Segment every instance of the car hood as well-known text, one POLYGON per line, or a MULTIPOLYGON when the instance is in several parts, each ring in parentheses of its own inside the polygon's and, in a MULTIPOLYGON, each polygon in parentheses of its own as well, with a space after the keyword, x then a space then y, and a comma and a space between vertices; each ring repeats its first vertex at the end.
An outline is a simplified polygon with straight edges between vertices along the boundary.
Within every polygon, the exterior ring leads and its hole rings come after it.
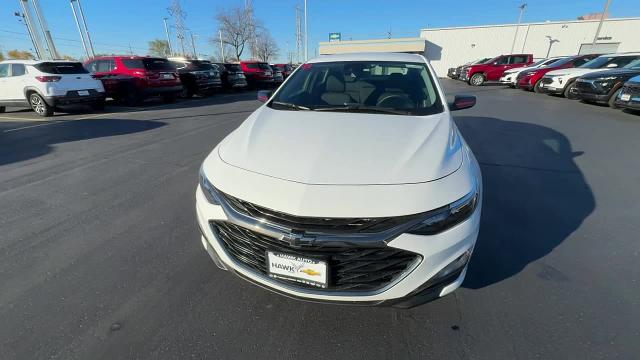
POLYGON ((635 76, 640 75, 640 69, 634 69, 636 70, 628 69, 617 69, 613 70, 599 71, 582 76, 583 79, 587 79, 592 80, 604 77, 614 76, 624 78, 630 78, 635 76))
POLYGON ((603 71, 611 71, 611 69, 599 69, 579 68, 564 68, 566 69, 561 69, 548 72, 546 75, 549 76, 561 76, 568 75, 573 77, 577 76, 581 76, 589 73, 603 71))
POLYGON ((275 110, 263 105, 220 144, 218 153, 222 161, 230 165, 257 173, 285 180, 308 184, 338 185, 375 184, 399 184, 429 182, 446 176, 457 170, 462 162, 462 142, 448 112, 426 116, 410 116, 379 114, 275 110))

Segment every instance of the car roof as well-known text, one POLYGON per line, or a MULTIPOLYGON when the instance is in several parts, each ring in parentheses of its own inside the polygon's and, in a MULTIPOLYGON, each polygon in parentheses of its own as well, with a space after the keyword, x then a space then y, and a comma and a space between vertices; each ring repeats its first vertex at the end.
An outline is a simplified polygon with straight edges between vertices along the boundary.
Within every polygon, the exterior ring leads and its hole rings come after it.
POLYGON ((599 55, 602 57, 608 57, 627 56, 640 56, 640 52, 625 52, 621 53, 612 53, 599 55))
POLYGON ((0 62, 1 63, 16 63, 28 65, 34 65, 42 63, 53 62, 59 63, 62 62, 73 63, 77 63, 81 61, 63 60, 28 60, 12 59, 8 59, 10 60, 5 60, 0 62))
POLYGON ((379 61, 402 62, 426 62, 423 56, 417 54, 399 53, 366 52, 362 52, 360 53, 350 53, 326 55, 322 55, 308 61, 309 63, 337 62, 342 61, 379 61))

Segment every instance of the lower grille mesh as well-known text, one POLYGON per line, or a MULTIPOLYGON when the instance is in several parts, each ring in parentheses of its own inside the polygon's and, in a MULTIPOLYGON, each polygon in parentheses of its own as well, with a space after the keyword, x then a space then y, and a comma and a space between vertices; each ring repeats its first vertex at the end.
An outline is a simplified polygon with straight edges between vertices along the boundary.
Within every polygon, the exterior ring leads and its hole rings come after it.
MULTIPOLYGON (((228 222, 220 221, 212 221, 210 225, 213 231, 217 235, 228 254, 237 261, 251 269, 267 275, 266 251, 276 251, 311 258, 321 257, 327 262, 329 269, 329 284, 326 290, 333 291, 371 291, 381 288, 397 279, 420 255, 391 247, 371 248, 343 247, 336 248, 318 247, 292 248, 289 244, 228 222)), ((301 283, 277 279, 280 281, 302 287, 321 289, 301 283)))

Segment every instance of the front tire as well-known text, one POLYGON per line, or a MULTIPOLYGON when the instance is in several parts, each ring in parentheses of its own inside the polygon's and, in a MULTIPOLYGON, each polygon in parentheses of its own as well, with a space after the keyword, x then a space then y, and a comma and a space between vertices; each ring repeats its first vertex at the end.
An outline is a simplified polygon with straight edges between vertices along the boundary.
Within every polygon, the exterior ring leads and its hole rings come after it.
POLYGON ((541 93, 541 88, 540 90, 541 84, 541 80, 538 80, 534 86, 533 91, 536 93, 541 93))
POLYGON ((0 106, 0 113, 4 113, 6 111, 6 107, 4 106, 0 106))
POLYGON ((572 93, 572 91, 575 87, 575 82, 569 83, 571 84, 566 85, 565 89, 563 93, 564 97, 571 100, 577 100, 578 98, 577 96, 572 93))
POLYGON ((43 98, 39 94, 35 93, 31 93, 29 96, 29 102, 33 110, 40 116, 45 117, 49 117, 53 115, 54 111, 53 107, 48 105, 43 98))
POLYGON ((183 86, 183 88, 180 94, 180 97, 185 98, 191 98, 194 96, 194 92, 191 88, 187 86, 183 86))
POLYGON ((621 88, 614 91, 614 92, 609 99, 608 102, 609 107, 614 108, 612 109, 617 109, 618 107, 615 103, 615 102, 619 95, 622 89, 621 88))
POLYGON ((485 81, 485 77, 483 74, 477 73, 473 75, 472 75, 470 79, 469 80, 469 84, 473 86, 481 86, 483 85, 485 81))

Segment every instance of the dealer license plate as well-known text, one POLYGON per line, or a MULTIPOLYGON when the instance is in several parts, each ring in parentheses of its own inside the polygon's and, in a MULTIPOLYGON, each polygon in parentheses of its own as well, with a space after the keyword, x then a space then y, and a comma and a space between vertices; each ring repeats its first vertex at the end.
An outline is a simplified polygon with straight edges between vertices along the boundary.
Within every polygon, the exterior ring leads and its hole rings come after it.
POLYGON ((296 255, 267 251, 267 262, 268 272, 270 277, 294 281, 322 288, 327 288, 327 263, 321 260, 302 257, 296 255))
POLYGON ((629 101, 631 98, 631 94, 623 94, 620 96, 620 100, 625 101, 629 101))
POLYGON ((174 75, 172 74, 161 74, 161 79, 174 79, 174 75))
POLYGON ((77 91, 78 95, 81 96, 87 96, 89 95, 89 91, 87 90, 81 90, 77 91))

